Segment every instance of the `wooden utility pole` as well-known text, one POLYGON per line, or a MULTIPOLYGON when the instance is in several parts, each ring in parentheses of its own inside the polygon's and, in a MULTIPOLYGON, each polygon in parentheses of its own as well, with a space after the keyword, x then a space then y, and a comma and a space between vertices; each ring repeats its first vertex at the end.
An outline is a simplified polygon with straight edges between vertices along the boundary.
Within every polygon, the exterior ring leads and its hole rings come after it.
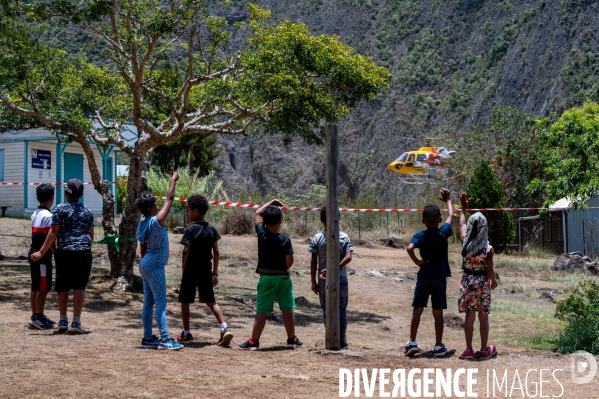
POLYGON ((327 149, 326 164, 326 183, 327 187, 326 204, 326 263, 327 267, 326 284, 326 301, 325 308, 326 318, 325 322, 326 334, 326 349, 331 350, 340 350, 340 325, 339 302, 339 277, 340 271, 339 267, 340 259, 339 236, 339 206, 338 197, 339 193, 338 162, 338 133, 336 125, 326 125, 326 132, 327 149))

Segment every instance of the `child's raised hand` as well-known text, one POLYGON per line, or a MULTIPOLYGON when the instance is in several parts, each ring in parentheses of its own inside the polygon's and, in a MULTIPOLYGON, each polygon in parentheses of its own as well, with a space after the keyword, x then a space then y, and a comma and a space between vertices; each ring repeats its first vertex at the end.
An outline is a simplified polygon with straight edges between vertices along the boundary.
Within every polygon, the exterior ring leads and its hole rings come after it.
POLYGON ((450 192, 447 188, 443 188, 440 190, 440 194, 439 199, 444 202, 447 202, 450 198, 450 192))
POLYGON ((466 192, 462 192, 459 197, 462 208, 468 208, 469 204, 470 204, 471 198, 468 198, 466 192))
POLYGON ((283 202, 277 199, 273 199, 270 203, 272 204, 270 205, 280 206, 278 207, 283 207, 286 205, 283 202))
POLYGON ((178 173, 174 171, 174 168, 171 168, 171 180, 176 182, 177 180, 178 182, 179 177, 178 173))

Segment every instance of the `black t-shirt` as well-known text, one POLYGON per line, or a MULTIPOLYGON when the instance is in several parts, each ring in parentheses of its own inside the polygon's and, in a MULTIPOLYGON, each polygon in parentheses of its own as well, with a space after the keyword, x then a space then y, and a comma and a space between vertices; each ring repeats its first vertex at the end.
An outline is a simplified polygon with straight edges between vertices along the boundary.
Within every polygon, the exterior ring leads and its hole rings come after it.
POLYGON ((258 238, 258 264, 256 272, 262 275, 288 275, 286 264, 286 255, 294 254, 291 241, 289 237, 281 233, 274 233, 267 229, 262 222, 256 225, 256 230, 258 238))
POLYGON ((190 246, 189 252, 185 268, 186 271, 189 265, 198 269, 207 268, 211 268, 211 261, 213 257, 212 252, 214 242, 218 241, 221 238, 216 229, 211 225, 205 221, 203 222, 194 222, 187 228, 180 242, 181 244, 190 246))

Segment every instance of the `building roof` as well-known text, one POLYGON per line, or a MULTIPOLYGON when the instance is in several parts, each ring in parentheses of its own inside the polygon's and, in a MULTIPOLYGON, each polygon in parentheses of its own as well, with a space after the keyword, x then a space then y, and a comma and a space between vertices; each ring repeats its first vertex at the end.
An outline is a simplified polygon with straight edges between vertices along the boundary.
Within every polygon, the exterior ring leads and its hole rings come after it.
POLYGON ((550 205, 549 206, 549 210, 559 210, 568 209, 572 207, 572 205, 571 201, 567 198, 563 198, 559 200, 550 205))
MULTIPOLYGON (((0 142, 38 141, 58 141, 58 138, 49 130, 41 128, 37 129, 32 129, 16 131, 11 131, 0 134, 0 142)), ((121 133, 122 138, 129 144, 133 144, 138 138, 136 128, 133 124, 127 123, 121 133)), ((96 128, 100 128, 100 124, 94 124, 96 128)), ((90 143, 94 143, 92 139, 90 143)), ((108 146, 114 147, 114 145, 110 145, 108 146)))

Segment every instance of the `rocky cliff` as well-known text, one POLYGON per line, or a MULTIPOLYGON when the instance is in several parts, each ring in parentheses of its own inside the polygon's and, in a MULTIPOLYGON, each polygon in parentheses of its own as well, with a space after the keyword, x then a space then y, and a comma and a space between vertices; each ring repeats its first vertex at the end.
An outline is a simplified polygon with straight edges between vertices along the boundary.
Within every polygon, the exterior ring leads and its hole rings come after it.
MULTIPOLYGON (((579 105, 586 99, 599 100, 598 61, 599 2, 580 0, 498 1, 468 0, 301 0, 269 0, 257 2, 260 6, 271 10, 275 21, 286 19, 305 22, 314 34, 336 34, 344 41, 391 70, 390 88, 374 101, 361 104, 346 119, 339 122, 341 137, 341 181, 349 194, 375 196, 384 206, 415 205, 418 191, 401 185, 397 176, 386 174, 386 165, 403 152, 420 146, 420 141, 405 138, 438 137, 466 132, 477 125, 485 126, 489 113, 498 106, 514 104, 524 111, 539 117, 559 114, 566 108, 579 105)), ((258 190, 263 193, 283 193, 289 196, 307 191, 310 185, 325 183, 324 147, 308 146, 298 141, 285 149, 279 137, 258 135, 251 137, 220 137, 219 143, 224 149, 219 158, 219 177, 225 181, 230 192, 258 190)), ((247 18, 243 2, 234 2, 226 12, 232 22, 247 18)), ((453 141, 438 143, 450 147, 453 141)))

